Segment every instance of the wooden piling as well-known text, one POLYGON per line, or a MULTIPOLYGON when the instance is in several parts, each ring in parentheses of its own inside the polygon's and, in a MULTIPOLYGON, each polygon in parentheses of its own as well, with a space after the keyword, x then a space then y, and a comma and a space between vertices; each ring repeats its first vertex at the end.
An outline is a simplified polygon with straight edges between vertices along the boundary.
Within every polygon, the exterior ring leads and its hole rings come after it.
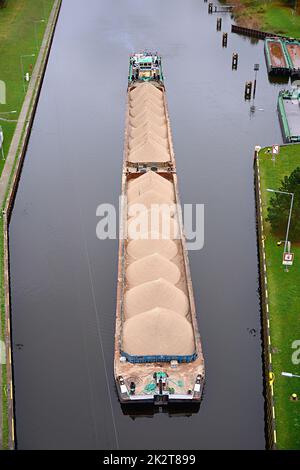
POLYGON ((238 53, 233 53, 232 58, 232 68, 233 70, 237 70, 238 66, 238 53))
POLYGON ((252 90, 252 81, 247 81, 245 85, 245 100, 251 100, 252 90))

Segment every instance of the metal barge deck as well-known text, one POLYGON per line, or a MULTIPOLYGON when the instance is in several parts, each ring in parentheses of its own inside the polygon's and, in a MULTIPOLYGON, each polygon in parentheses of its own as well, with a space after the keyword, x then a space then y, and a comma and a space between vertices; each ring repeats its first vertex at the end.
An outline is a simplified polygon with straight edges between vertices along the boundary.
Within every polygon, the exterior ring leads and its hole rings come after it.
POLYGON ((280 91, 278 99, 278 112, 282 131, 284 140, 287 143, 293 143, 300 142, 300 91, 297 87, 297 89, 280 91))
POLYGON ((122 205, 120 213, 120 230, 114 366, 115 382, 122 407, 141 407, 145 405, 159 405, 159 409, 170 409, 173 405, 182 408, 195 405, 199 407, 203 391, 205 372, 203 355, 198 327, 188 258, 181 218, 178 214, 180 207, 175 159, 160 56, 150 53, 134 54, 130 59, 128 83, 123 172, 122 177, 122 205), (132 235, 131 229, 136 218, 131 211, 136 203, 146 205, 139 215, 146 214, 147 224, 152 205, 173 207, 167 218, 172 229, 166 234, 159 211, 158 224, 155 229, 148 229, 136 237, 132 235))
POLYGON ((269 74, 278 75, 290 75, 290 66, 287 53, 284 44, 282 40, 278 38, 265 38, 264 49, 265 53, 267 68, 269 74))

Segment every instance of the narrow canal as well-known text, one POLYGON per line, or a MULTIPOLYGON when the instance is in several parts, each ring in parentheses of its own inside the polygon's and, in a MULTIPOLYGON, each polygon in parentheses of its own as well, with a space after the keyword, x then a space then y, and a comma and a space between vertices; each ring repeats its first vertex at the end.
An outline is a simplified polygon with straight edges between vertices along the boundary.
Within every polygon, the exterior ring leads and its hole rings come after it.
MULTIPOLYGON (((227 50, 221 46, 221 33, 216 31, 217 14, 207 15, 207 4, 200 0, 172 0, 144 2, 134 0, 98 1, 64 0, 25 162, 10 228, 14 370, 17 438, 19 449, 62 448, 137 448, 164 449, 264 448, 264 414, 252 159, 254 144, 282 143, 276 110, 278 86, 268 82, 263 52, 263 43, 229 33, 227 50), (182 202, 205 203, 205 248, 189 254, 207 370, 205 394, 199 413, 190 417, 170 417, 165 414, 134 419, 122 414, 115 392, 113 377, 113 353, 117 268, 117 241, 99 241, 96 237, 96 207, 103 202, 117 204, 120 190, 128 58, 129 53, 145 48, 159 50, 162 54, 182 202), (254 114, 250 112, 250 104, 243 101, 244 81, 254 79, 253 65, 260 62, 254 114), (239 70, 231 71, 232 52, 239 52, 239 70)), ((231 17, 223 14, 223 31, 230 31, 231 17)))

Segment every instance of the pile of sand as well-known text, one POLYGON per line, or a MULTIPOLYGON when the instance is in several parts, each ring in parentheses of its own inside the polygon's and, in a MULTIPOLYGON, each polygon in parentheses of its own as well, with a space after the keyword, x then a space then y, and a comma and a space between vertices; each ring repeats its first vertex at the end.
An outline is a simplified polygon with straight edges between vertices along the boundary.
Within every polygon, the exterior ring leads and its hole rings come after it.
POLYGON ((149 234, 160 233, 159 239, 175 239, 179 238, 179 230, 173 185, 170 181, 152 171, 149 171, 133 180, 129 180, 127 193, 128 203, 128 222, 127 231, 129 240, 145 239, 149 238, 149 234))
MULTIPOLYGON (((150 133, 159 137, 162 139, 166 139, 168 134, 167 133, 167 127, 159 127, 154 124, 156 123, 148 122, 143 125, 138 127, 139 128, 130 127, 129 130, 129 148, 131 148, 130 145, 132 140, 136 138, 139 138, 144 137, 149 133, 150 133)), ((164 140, 165 143, 168 140, 164 140)))
POLYGON ((171 260, 177 255, 178 251, 177 246, 175 242, 171 240, 158 239, 160 236, 160 234, 149 234, 147 239, 133 240, 128 243, 127 248, 127 252, 132 258, 136 259, 140 259, 154 253, 160 254, 166 258, 166 259, 171 260))
POLYGON ((166 179, 160 176, 155 172, 151 171, 147 171, 147 172, 135 179, 130 181, 128 185, 127 197, 129 202, 130 202, 143 193, 151 189, 161 193, 163 195, 170 200, 174 201, 174 192, 172 183, 166 179))
POLYGON ((165 118, 165 113, 164 109, 163 102, 155 102, 148 98, 148 99, 139 100, 135 100, 135 102, 131 102, 130 104, 129 115, 132 117, 136 117, 143 114, 143 113, 148 111, 154 115, 159 117, 163 119, 165 118))
POLYGON ((146 83, 138 83, 136 87, 131 91, 130 95, 130 99, 133 101, 137 99, 139 99, 147 97, 151 97, 160 101, 162 100, 162 94, 161 90, 151 83, 144 82, 146 83))
POLYGON ((159 144, 149 136, 146 136, 144 142, 131 150, 128 155, 128 159, 130 162, 137 163, 137 162, 142 163, 152 162, 153 163, 162 163, 166 162, 170 160, 169 154, 163 146, 159 144))
POLYGON ((130 289, 125 293, 124 302, 124 311, 126 320, 148 310, 158 307, 167 308, 175 311, 184 317, 188 315, 189 305, 188 299, 183 291, 164 279, 157 279, 152 281, 146 282, 130 289))
POLYGON ((170 156, 169 145, 167 137, 167 122, 164 102, 162 92, 154 85, 150 83, 140 83, 130 92, 129 101, 129 120, 128 161, 135 163, 158 162, 167 162, 171 160, 170 156))
POLYGON ((145 145, 149 142, 155 142, 163 148, 164 148, 167 153, 168 151, 168 145, 167 140, 163 138, 158 134, 151 130, 147 130, 147 134, 143 134, 139 135, 134 138, 129 140, 129 150, 133 150, 141 146, 145 145))
POLYGON ((130 212, 130 206, 140 204, 138 205, 143 205, 145 209, 151 209, 151 206, 155 204, 165 204, 169 206, 173 206, 174 205, 174 201, 167 195, 169 194, 164 193, 160 190, 150 188, 150 189, 147 190, 141 193, 140 195, 133 199, 131 201, 128 205, 128 209, 130 212))
POLYGON ((162 212, 158 213, 148 210, 150 211, 142 211, 138 216, 128 219, 127 226, 127 236, 129 240, 173 240, 181 238, 177 218, 170 217, 162 212))
POLYGON ((143 283, 157 279, 158 277, 163 279, 175 285, 179 282, 181 276, 180 271, 176 265, 158 253, 154 253, 147 256, 130 264, 126 271, 126 278, 129 286, 136 286, 143 283))
POLYGON ((193 331, 192 327, 189 321, 174 311, 162 308, 154 308, 128 320, 124 323, 123 338, 123 350, 129 354, 134 355, 190 355, 194 353, 195 349, 193 331))
MULTIPOLYGON (((126 270, 126 287, 124 297, 124 317, 122 343, 123 352, 133 355, 166 355, 170 356, 191 355, 195 350, 194 335, 189 313, 189 301, 181 277, 186 275, 177 267, 182 265, 182 252, 178 251, 179 243, 173 240, 178 237, 179 228, 175 195, 172 177, 168 174, 164 176, 150 170, 137 176, 133 175, 128 178, 127 197, 128 201, 127 212, 127 242, 125 262, 126 270)), ((166 115, 162 91, 148 82, 136 86, 130 93, 128 156, 129 161, 138 163, 161 162, 170 161, 166 115)))

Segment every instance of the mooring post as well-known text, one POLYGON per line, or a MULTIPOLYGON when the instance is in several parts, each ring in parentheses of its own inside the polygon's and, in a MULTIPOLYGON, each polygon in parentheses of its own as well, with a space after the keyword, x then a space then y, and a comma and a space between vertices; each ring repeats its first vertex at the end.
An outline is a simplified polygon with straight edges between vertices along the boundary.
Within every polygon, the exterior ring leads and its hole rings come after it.
POLYGON ((211 14, 213 13, 213 3, 209 3, 208 6, 208 13, 211 14))
POLYGON ((245 100, 251 100, 252 90, 252 81, 247 81, 245 85, 245 100))
POLYGON ((238 64, 238 53, 233 53, 232 58, 232 68, 233 70, 237 70, 238 64))
POLYGON ((254 67, 255 75, 254 84, 253 95, 253 99, 255 99, 256 92, 257 78, 257 73, 259 70, 259 64, 255 64, 254 67))
POLYGON ((228 33, 223 33, 222 41, 222 45, 223 47, 227 47, 228 35, 228 33))
POLYGON ((222 18, 218 17, 220 18, 217 18, 217 31, 220 31, 222 27, 222 18))

